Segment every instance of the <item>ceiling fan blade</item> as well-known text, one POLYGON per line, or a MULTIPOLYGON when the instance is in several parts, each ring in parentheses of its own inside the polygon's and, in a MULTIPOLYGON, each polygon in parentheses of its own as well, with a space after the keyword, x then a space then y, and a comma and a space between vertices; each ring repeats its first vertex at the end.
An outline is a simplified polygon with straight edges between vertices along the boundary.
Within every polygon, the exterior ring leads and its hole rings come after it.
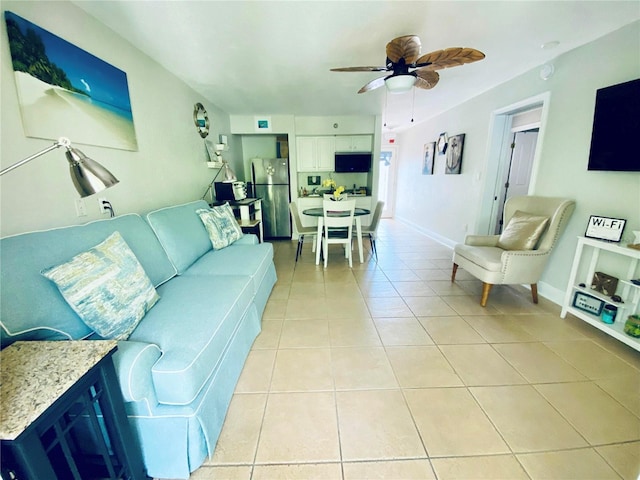
POLYGON ((439 74, 434 71, 420 69, 412 72, 416 74, 416 82, 414 85, 415 87, 423 89, 430 89, 436 86, 440 78, 439 74))
POLYGON ((359 67, 351 67, 333 68, 329 71, 340 72, 358 72, 381 71, 388 71, 387 67, 383 66, 363 66, 359 67))
POLYGON ((362 87, 358 92, 360 95, 360 93, 364 93, 384 86, 386 77, 381 77, 371 81, 362 87))
POLYGON ((421 43, 419 37, 414 35, 408 35, 400 37, 394 39, 387 44, 386 49, 387 58, 394 63, 398 63, 401 58, 404 58, 406 65, 413 64, 419 56, 421 51, 421 43))
POLYGON ((416 66, 428 70, 438 70, 457 66, 478 61, 485 58, 484 53, 472 48, 454 47, 432 52, 419 57, 416 62, 416 66))

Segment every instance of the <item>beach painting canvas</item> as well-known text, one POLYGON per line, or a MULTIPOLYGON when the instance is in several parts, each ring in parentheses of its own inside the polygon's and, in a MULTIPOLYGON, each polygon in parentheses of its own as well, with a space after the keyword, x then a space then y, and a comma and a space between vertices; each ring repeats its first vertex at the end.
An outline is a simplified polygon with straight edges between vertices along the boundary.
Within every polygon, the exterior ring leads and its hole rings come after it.
POLYGON ((5 12, 12 61, 25 136, 55 140, 62 136, 67 137, 75 143, 138 151, 126 73, 68 42, 11 12, 5 12))

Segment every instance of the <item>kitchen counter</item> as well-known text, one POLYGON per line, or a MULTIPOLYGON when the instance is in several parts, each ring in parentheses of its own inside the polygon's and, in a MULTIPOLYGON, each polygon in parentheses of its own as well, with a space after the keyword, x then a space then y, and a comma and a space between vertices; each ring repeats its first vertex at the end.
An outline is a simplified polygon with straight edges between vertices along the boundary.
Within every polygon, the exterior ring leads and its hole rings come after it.
MULTIPOLYGON (((299 193, 298 198, 320 198, 324 195, 322 194, 316 194, 300 195, 299 193)), ((348 197, 357 197, 362 198, 370 196, 366 194, 362 194, 358 193, 354 194, 347 192, 348 197)))

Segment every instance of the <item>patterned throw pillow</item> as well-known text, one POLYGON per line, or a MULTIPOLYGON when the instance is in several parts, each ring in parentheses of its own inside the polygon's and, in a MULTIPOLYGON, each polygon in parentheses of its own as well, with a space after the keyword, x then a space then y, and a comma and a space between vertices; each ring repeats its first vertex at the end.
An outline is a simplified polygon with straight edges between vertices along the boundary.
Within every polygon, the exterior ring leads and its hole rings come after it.
POLYGON ((80 253, 66 263, 41 271, 42 275, 54 282, 67 302, 85 323, 104 339, 124 340, 129 336, 146 313, 160 298, 141 265, 118 231, 114 232, 104 241, 86 252, 80 253))
POLYGON ((216 206, 211 209, 198 209, 196 211, 203 223, 209 235, 212 245, 215 250, 219 250, 230 245, 242 237, 243 233, 237 221, 229 204, 227 203, 221 206, 216 206))

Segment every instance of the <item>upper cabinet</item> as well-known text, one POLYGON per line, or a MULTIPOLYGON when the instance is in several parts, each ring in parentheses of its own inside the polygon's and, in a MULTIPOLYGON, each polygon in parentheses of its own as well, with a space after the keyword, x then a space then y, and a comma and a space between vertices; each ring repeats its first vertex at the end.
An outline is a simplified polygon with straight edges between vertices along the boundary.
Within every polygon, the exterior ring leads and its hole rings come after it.
POLYGON ((296 138, 297 150, 298 171, 308 172, 323 171, 334 171, 335 141, 336 137, 330 136, 299 136, 296 138))
POLYGON ((335 136, 335 152, 372 152, 372 135, 355 135, 353 136, 335 136))

